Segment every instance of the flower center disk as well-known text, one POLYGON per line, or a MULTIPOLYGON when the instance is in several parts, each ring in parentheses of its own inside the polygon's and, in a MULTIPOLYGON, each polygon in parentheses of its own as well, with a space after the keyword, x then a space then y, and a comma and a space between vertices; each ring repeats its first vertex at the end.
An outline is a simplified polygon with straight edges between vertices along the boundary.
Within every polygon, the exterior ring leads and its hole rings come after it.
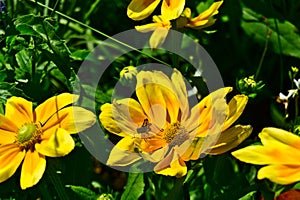
POLYGON ((33 148, 35 143, 39 142, 42 131, 40 130, 40 126, 36 125, 38 124, 30 123, 29 123, 24 125, 18 130, 16 139, 19 146, 21 150, 28 150, 33 148))
POLYGON ((172 123, 174 124, 170 124, 163 132, 164 132, 163 139, 171 146, 180 145, 184 142, 189 139, 189 137, 188 133, 184 127, 179 124, 181 123, 172 123))

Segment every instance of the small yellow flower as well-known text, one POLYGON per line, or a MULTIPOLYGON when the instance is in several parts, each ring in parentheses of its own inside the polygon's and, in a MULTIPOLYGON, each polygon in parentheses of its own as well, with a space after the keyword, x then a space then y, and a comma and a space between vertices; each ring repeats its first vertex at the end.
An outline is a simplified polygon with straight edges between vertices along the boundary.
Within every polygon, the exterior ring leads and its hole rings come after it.
POLYGON ((6 180, 12 176, 23 161, 21 172, 20 185, 23 190, 38 183, 42 176, 45 170, 46 164, 45 156, 54 157, 64 156, 71 152, 75 146, 74 141, 70 135, 87 129, 95 123, 95 117, 93 113, 80 107, 69 106, 79 98, 75 95, 64 93, 47 100, 41 104, 33 111, 32 103, 20 97, 12 97, 8 99, 6 104, 5 115, 0 115, 0 183, 6 180))
POLYGON ((248 137, 252 130, 251 126, 243 126, 239 125, 229 128, 238 118, 245 108, 248 98, 244 95, 237 95, 227 104, 225 98, 226 94, 232 90, 232 88, 222 88, 212 93, 195 106, 190 109, 186 87, 185 83, 181 74, 178 70, 175 70, 170 77, 159 71, 142 71, 137 74, 136 94, 138 101, 132 98, 128 98, 114 101, 112 104, 104 104, 101 108, 100 120, 105 128, 112 133, 123 137, 112 150, 108 159, 107 164, 117 166, 127 166, 143 158, 151 162, 157 163, 154 169, 155 173, 166 175, 179 177, 184 176, 187 172, 186 161, 199 159, 201 154, 221 154, 235 147, 248 137))
POLYGON ((182 2, 175 4, 176 1, 172 1, 168 3, 164 1, 162 7, 166 7, 166 9, 162 9, 161 15, 157 16, 153 16, 153 23, 148 24, 139 26, 134 26, 137 31, 145 33, 146 32, 154 31, 150 39, 150 47, 153 49, 157 48, 163 44, 168 34, 168 30, 172 28, 171 20, 176 20, 176 28, 178 29, 186 27, 197 29, 201 29, 213 25, 217 19, 211 19, 212 16, 218 14, 218 8, 222 5, 223 1, 216 2, 211 5, 208 9, 195 18, 191 18, 191 11, 188 7, 183 11, 184 6, 184 2, 182 2))
POLYGON ((259 136, 263 145, 257 145, 249 146, 239 150, 232 152, 232 155, 241 161, 257 165, 268 165, 263 167, 258 171, 257 178, 260 179, 268 178, 273 182, 280 184, 290 184, 295 182, 300 181, 300 163, 299 159, 300 155, 300 137, 290 132, 281 129, 275 128, 264 128, 259 136))
MULTIPOLYGON (((134 20, 140 20, 144 19, 150 15, 158 5, 160 2, 160 0, 132 0, 127 9, 127 13, 128 17, 134 20)), ((165 16, 166 18, 170 20, 175 19, 180 16, 184 8, 185 2, 185 0, 163 0, 162 6, 161 9, 161 14, 165 16)))

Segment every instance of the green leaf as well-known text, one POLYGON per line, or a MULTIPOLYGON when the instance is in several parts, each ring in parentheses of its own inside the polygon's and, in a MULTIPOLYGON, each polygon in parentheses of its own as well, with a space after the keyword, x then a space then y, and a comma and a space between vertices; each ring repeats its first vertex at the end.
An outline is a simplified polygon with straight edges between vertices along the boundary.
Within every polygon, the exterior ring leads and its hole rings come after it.
POLYGON ((32 50, 28 49, 24 49, 15 54, 16 60, 18 64, 19 68, 16 68, 16 79, 24 79, 26 75, 26 73, 31 75, 32 61, 32 50))
POLYGON ((28 98, 23 92, 23 91, 15 86, 18 85, 14 83, 0 82, 0 102, 5 103, 7 99, 13 96, 25 97, 28 98))
POLYGON ((98 195, 96 193, 89 189, 81 186, 67 185, 65 186, 68 187, 74 192, 80 196, 83 198, 81 199, 88 200, 92 200, 97 199, 98 195))
POLYGON ((243 10, 243 19, 241 25, 247 35, 253 38, 257 42, 263 46, 265 44, 267 37, 267 32, 271 31, 271 35, 269 37, 269 41, 268 48, 277 53, 281 53, 285 55, 300 58, 300 36, 296 27, 291 23, 287 21, 279 21, 273 18, 267 18, 265 21, 261 14, 256 13, 252 10, 248 8, 244 7, 243 10))
POLYGON ((145 185, 144 182, 144 174, 140 173, 141 174, 135 173, 130 173, 128 177, 128 179, 127 183, 125 187, 125 190, 121 197, 121 200, 135 200, 137 199, 143 194, 145 185))
POLYGON ((238 199, 241 200, 255 200, 256 199, 255 195, 256 197, 256 191, 253 191, 240 198, 238 199))

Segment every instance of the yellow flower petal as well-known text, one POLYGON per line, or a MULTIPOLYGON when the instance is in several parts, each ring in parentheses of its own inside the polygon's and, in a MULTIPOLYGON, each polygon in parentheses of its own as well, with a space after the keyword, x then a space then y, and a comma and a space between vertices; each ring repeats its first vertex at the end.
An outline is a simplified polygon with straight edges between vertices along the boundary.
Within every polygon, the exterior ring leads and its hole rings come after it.
POLYGON ((168 156, 167 156, 157 164, 154 168, 155 173, 164 175, 169 176, 175 176, 179 178, 187 174, 187 168, 184 161, 182 160, 178 154, 177 149, 175 146, 171 151, 168 156))
POLYGON ((31 187, 38 183, 39 181, 42 177, 44 173, 46 166, 46 160, 44 156, 40 154, 36 151, 33 151, 33 152, 30 150, 26 152, 25 158, 22 166, 21 175, 21 179, 20 183, 21 187, 23 190, 27 188, 31 187))
POLYGON ((199 27, 203 28, 207 27, 211 25, 216 21, 214 20, 210 20, 211 17, 217 14, 218 14, 218 10, 221 5, 222 5, 223 1, 219 1, 214 3, 205 11, 196 17, 190 20, 190 21, 187 25, 188 27, 197 28, 195 27, 201 28, 199 27))
POLYGON ((9 144, 7 145, 1 145, 0 148, 0 183, 3 182, 12 176, 15 172, 21 163, 25 155, 25 151, 20 151, 19 147, 15 144, 9 144))
POLYGON ((28 123, 33 122, 33 119, 32 102, 30 102, 20 97, 12 97, 8 99, 6 104, 5 117, 6 117, 11 120, 13 120, 14 124, 19 128, 25 124, 28 123))
POLYGON ((171 20, 175 19, 179 17, 183 11, 185 4, 185 0, 163 0, 163 1, 161 9, 161 13, 166 19, 171 20))
POLYGON ((250 126, 245 126, 237 125, 233 127, 222 132, 216 144, 209 150, 206 152, 212 155, 216 155, 224 153, 236 147, 242 142, 250 135, 252 131, 252 127, 250 126))
POLYGON ((135 29, 140 32, 144 33, 148 32, 153 31, 158 28, 160 28, 163 26, 159 23, 150 23, 148 24, 139 26, 135 26, 135 29))
POLYGON ((169 29, 167 28, 156 28, 150 38, 149 44, 150 44, 151 49, 156 49, 160 47, 164 42, 168 34, 169 29))
POLYGON ((174 69, 174 71, 171 77, 171 80, 174 86, 174 91, 176 92, 177 96, 179 99, 181 114, 181 121, 186 121, 189 116, 189 105, 187 93, 186 85, 182 76, 180 72, 176 69, 174 69))
POLYGON ((18 130, 17 126, 10 120, 1 114, 0 115, 0 145, 9 144, 13 143, 16 139, 16 133, 18 130))
POLYGON ((137 152, 136 154, 134 150, 135 148, 135 143, 134 145, 135 139, 130 137, 125 137, 117 143, 117 144, 112 150, 107 161, 107 165, 114 166, 126 166, 131 164, 141 159, 141 157, 137 152))
POLYGON ((50 136, 49 140, 44 140, 40 143, 36 143, 35 146, 36 150, 40 153, 46 156, 53 157, 59 157, 64 156, 68 154, 74 149, 75 145, 73 138, 70 135, 66 130, 59 128, 50 136))
POLYGON ((180 155, 181 157, 184 161, 195 160, 199 159, 199 158, 201 154, 203 149, 201 148, 205 139, 204 137, 197 137, 193 139, 192 143, 188 142, 184 143, 181 148, 185 151, 183 153, 181 149, 180 151, 180 155), (188 145, 188 148, 185 146, 188 145))
POLYGON ((132 0, 127 9, 127 16, 130 18, 134 20, 140 20, 144 19, 150 15, 154 10, 157 6, 159 4, 160 0, 132 0))
POLYGON ((68 93, 63 93, 56 96, 51 97, 41 104, 35 109, 36 121, 38 121, 43 124, 52 116, 55 115, 56 112, 64 107, 73 103, 77 101, 79 97, 76 95, 68 93))
POLYGON ((300 150, 300 137, 292 133, 281 129, 269 127, 270 128, 264 128, 260 134, 259 135, 260 138, 264 146, 275 146, 279 143, 282 144, 287 145, 296 149, 300 150))
POLYGON ((282 185, 290 184, 296 182, 298 182, 300 179, 300 166, 299 161, 297 164, 293 165, 272 165, 266 166, 262 168, 258 171, 258 176, 257 174, 258 179, 262 179, 267 178, 274 182, 278 184, 284 184, 282 185))
POLYGON ((244 95, 237 95, 233 97, 228 104, 229 112, 228 116, 227 117, 226 121, 224 125, 223 130, 225 130, 231 126, 240 116, 243 113, 244 109, 245 108, 248 101, 248 97, 244 95))
POLYGON ((72 134, 80 132, 87 129, 93 125, 96 121, 96 117, 92 112, 80 107, 72 106, 69 107, 67 107, 60 110, 51 117, 42 128, 44 132, 45 131, 50 128, 54 126, 58 128, 62 128, 72 134))
POLYGON ((141 127, 143 124, 145 119, 149 119, 148 118, 145 114, 141 106, 136 100, 129 98, 124 98, 126 99, 118 100, 113 102, 113 109, 114 119, 119 127, 125 132, 131 134, 133 134, 137 132, 137 128, 141 127))

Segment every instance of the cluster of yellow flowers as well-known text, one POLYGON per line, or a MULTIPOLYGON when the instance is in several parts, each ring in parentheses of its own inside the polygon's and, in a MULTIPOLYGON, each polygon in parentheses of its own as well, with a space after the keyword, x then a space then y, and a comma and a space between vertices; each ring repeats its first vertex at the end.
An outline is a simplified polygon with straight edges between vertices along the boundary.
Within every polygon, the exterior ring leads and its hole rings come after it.
MULTIPOLYGON (((178 29, 185 27, 196 29, 201 29, 210 26, 214 24, 216 20, 211 17, 218 14, 218 8, 222 5, 223 1, 219 1, 214 3, 205 11, 193 19, 191 16, 191 12, 190 8, 185 8, 185 0, 163 0, 161 8, 161 15, 153 15, 153 23, 135 27, 137 31, 143 32, 147 32, 154 31, 150 39, 150 48, 158 48, 165 40, 167 36, 169 29, 173 28, 178 29)), ((134 20, 142 20, 148 17, 153 12, 160 2, 160 0, 132 0, 128 7, 127 12, 128 17, 134 20)))

